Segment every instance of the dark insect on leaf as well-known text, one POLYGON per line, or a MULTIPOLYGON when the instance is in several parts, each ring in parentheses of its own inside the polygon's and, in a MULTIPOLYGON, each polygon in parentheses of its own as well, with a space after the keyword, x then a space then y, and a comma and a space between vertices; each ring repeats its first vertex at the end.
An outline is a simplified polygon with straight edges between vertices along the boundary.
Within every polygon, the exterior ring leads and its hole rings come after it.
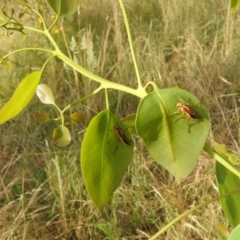
POLYGON ((114 127, 116 133, 123 144, 130 146, 132 142, 131 140, 127 138, 120 126, 119 126, 117 123, 114 127))
POLYGON ((185 115, 187 119, 190 119, 191 118, 195 120, 199 120, 201 118, 198 113, 189 106, 179 102, 179 103, 176 104, 176 108, 177 107, 179 111, 181 111, 183 115, 185 115))

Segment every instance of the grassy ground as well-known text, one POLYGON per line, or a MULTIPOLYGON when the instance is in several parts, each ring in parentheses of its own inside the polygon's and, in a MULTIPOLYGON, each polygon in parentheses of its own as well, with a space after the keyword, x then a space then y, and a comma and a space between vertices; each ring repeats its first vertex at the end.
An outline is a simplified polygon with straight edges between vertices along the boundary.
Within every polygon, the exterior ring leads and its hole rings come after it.
MULTIPOLYGON (((71 129, 74 139, 71 145, 65 148, 58 148, 51 142, 51 132, 55 124, 39 124, 33 117, 34 112, 45 111, 54 116, 55 111, 43 105, 35 98, 22 114, 0 127, 0 239, 65 239, 69 240, 104 239, 146 240, 174 218, 185 211, 217 195, 215 176, 215 162, 203 153, 200 157, 196 167, 189 177, 179 183, 149 157, 143 143, 137 138, 134 158, 121 185, 115 193, 111 201, 102 211, 98 212, 88 197, 80 171, 79 160, 80 144, 89 120, 105 106, 104 96, 99 94, 74 109, 86 115, 86 122, 71 129)), ((162 88, 178 85, 196 95, 204 104, 211 114, 212 128, 210 136, 225 144, 234 151, 239 151, 238 145, 239 139, 238 95, 240 68, 240 42, 239 14, 232 16, 226 0, 210 1, 175 0, 161 1, 147 1, 127 0, 126 5, 142 79, 146 82, 152 80, 162 88)), ((123 20, 116 0, 89 1, 82 0, 78 14, 63 21, 65 34, 55 27, 54 36, 62 48, 76 58, 80 65, 107 79, 132 86, 136 86, 136 80, 123 20), (71 50, 74 46, 77 51, 75 55, 71 50), (67 45, 62 39, 66 37, 67 45)), ((217 202, 197 211, 176 224, 158 239, 171 240, 191 240, 226 239, 223 232, 231 229, 217 202)), ((89 92, 95 87, 94 83, 64 67, 61 62, 57 61, 49 64, 42 78, 42 83, 47 83, 52 89, 60 106, 65 106, 70 102, 89 92)), ((0 97, 1 107, 12 94, 19 80, 33 69, 41 67, 46 55, 39 53, 22 52, 11 57, 15 69, 12 73, 5 66, 1 66, 0 97)), ((24 39, 20 33, 7 36, 2 31, 0 55, 22 46, 47 46, 47 42, 41 37, 31 34, 24 39)), ((122 117, 135 111, 139 100, 123 93, 113 91, 110 95, 112 111, 122 117)), ((51 15, 42 1, 32 2, 51 22, 51 15)), ((35 26, 40 24, 35 18, 25 15, 27 21, 35 26)))

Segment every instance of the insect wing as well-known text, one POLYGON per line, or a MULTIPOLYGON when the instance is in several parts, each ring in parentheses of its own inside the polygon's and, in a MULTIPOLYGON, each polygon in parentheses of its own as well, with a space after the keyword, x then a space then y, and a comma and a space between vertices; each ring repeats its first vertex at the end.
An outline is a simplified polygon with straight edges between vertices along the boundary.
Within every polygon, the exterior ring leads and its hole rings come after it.
POLYGON ((196 120, 199 120, 201 118, 199 114, 194 110, 191 108, 190 107, 190 112, 189 113, 190 117, 196 120))
POLYGON ((182 113, 186 115, 187 118, 191 118, 197 120, 201 119, 200 118, 199 114, 189 106, 182 103, 177 103, 176 106, 182 113))

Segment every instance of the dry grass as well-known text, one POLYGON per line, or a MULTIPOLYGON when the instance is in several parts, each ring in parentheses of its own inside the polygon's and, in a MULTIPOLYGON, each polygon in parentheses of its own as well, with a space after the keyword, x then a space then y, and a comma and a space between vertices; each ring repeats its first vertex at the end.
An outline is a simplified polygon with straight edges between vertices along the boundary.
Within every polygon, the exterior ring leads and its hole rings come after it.
MULTIPOLYGON (((102 239, 116 239, 139 240, 147 239, 175 217, 187 210, 217 195, 215 179, 215 168, 213 160, 202 154, 195 169, 187 179, 179 183, 149 157, 142 142, 137 138, 134 158, 122 183, 109 204, 99 213, 88 197, 80 171, 79 160, 80 144, 86 127, 91 117, 105 107, 104 96, 99 94, 74 109, 86 114, 86 122, 80 126, 71 129, 74 139, 72 145, 62 149, 57 148, 51 141, 51 132, 54 126, 50 124, 40 125, 33 119, 32 114, 37 111, 46 111, 53 115, 54 111, 38 102, 36 97, 20 116, 0 127, 1 138, 0 173, 0 239, 65 239, 69 240, 102 239)), ((218 141, 226 144, 232 149, 238 152, 239 130, 238 103, 240 46, 239 41, 239 13, 232 17, 227 1, 158 0, 144 1, 127 0, 126 4, 142 79, 146 82, 153 80, 162 88, 178 85, 196 95, 205 105, 209 111, 212 119, 212 135, 218 141)), ((134 72, 122 16, 116 1, 90 1, 82 0, 79 14, 64 21, 67 46, 58 30, 54 29, 55 37, 63 48, 84 67, 105 78, 132 86, 136 86, 136 78, 134 72), (72 36, 76 41, 76 54, 70 51, 74 43, 72 36)), ((160 239, 192 240, 225 239, 218 224, 230 229, 218 203, 214 203, 196 212, 173 226, 160 239)), ((67 69, 63 69, 63 64, 57 61, 50 63, 41 81, 50 85, 60 106, 65 106, 70 102, 92 90, 96 85, 82 76, 67 69)), ((0 100, 1 105, 10 97, 17 83, 34 67, 40 67, 46 56, 39 53, 30 54, 29 52, 16 54, 12 59, 15 72, 11 73, 1 65, 0 100)), ((110 94, 112 110, 122 117, 135 111, 139 100, 125 94, 114 91, 110 94)), ((47 45, 46 40, 30 34, 24 42, 17 41, 22 35, 14 34, 9 37, 1 37, 1 44, 6 47, 0 51, 2 55, 23 45, 47 45)), ((38 2, 35 7, 41 9, 46 16, 51 16, 43 3, 38 2)), ((40 24, 36 21, 31 20, 34 25, 40 24)))

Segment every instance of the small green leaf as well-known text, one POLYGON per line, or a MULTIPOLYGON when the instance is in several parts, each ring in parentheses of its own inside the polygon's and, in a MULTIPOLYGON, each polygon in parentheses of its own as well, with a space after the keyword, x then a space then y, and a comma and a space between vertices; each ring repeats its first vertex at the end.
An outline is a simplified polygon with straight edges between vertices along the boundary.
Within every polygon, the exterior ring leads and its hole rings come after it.
POLYGON ((0 59, 0 64, 2 64, 6 65, 9 69, 10 70, 11 70, 12 72, 13 68, 12 62, 6 59, 0 59))
POLYGON ((76 12, 78 4, 77 0, 47 0, 47 2, 51 8, 55 11, 58 16, 70 16, 74 14, 76 12))
POLYGON ((71 118, 72 123, 77 124, 78 124, 84 121, 85 117, 83 114, 76 112, 72 113, 70 116, 70 120, 71 118))
POLYGON ((226 146, 223 144, 221 144, 215 141, 213 144, 213 146, 217 153, 221 155, 223 158, 229 160, 231 164, 236 165, 238 165, 240 162, 240 161, 239 157, 235 154, 227 150, 226 146))
POLYGON ((227 152, 227 150, 225 144, 221 144, 215 141, 213 144, 213 146, 217 153, 221 155, 222 154, 226 154, 227 152))
POLYGON ((45 84, 41 84, 37 86, 37 88, 36 93, 41 102, 45 104, 51 104, 55 105, 55 102, 53 94, 50 88, 51 87, 49 87, 45 84))
POLYGON ((127 129, 120 120, 112 113, 108 109, 100 113, 91 120, 84 137, 81 150, 81 167, 87 190, 92 200, 99 209, 103 207, 110 199, 113 193, 121 183, 124 174, 131 160, 133 152, 133 148, 130 134, 127 129), (117 132, 116 127, 119 128, 127 139, 129 144, 124 143, 117 132))
POLYGON ((60 147, 64 147, 68 145, 71 141, 71 135, 68 128, 64 126, 60 126, 60 127, 54 129, 54 131, 52 137, 53 141, 60 147))
POLYGON ((6 64, 11 71, 13 70, 13 66, 11 61, 7 61, 6 64))
POLYGON ((36 90, 36 89, 41 77, 41 71, 35 71, 25 77, 18 86, 14 93, 10 99, 3 107, 0 111, 0 124, 4 123, 18 115, 28 104, 32 98, 36 90))
MULTIPOLYGON (((234 174, 218 162, 216 162, 216 173, 219 192, 221 195, 239 188, 240 186, 240 179, 234 174)), ((224 212, 226 216, 232 225, 235 227, 239 224, 240 224, 240 193, 236 193, 234 194, 221 199, 220 201, 224 212)))
POLYGON ((240 223, 238 226, 234 228, 234 229, 230 235, 228 239, 229 240, 239 240, 240 232, 240 223))
POLYGON ((226 224, 224 224, 220 222, 219 221, 216 225, 217 228, 221 236, 225 239, 227 238, 228 234, 228 230, 226 224))
POLYGON ((197 159, 204 145, 210 128, 208 114, 203 106, 197 98, 186 91, 176 88, 172 88, 152 92, 142 100, 138 108, 136 120, 136 129, 139 136, 143 139, 150 154, 157 162, 175 176, 179 180, 186 177, 192 171, 196 164, 197 159), (195 120, 191 118, 187 119, 187 116, 180 111, 176 106, 177 103, 181 103, 190 106, 199 117, 199 119, 195 120))
POLYGON ((35 113, 34 116, 39 122, 44 123, 49 121, 50 119, 49 115, 47 113, 39 112, 40 113, 35 113))
POLYGON ((233 153, 227 153, 226 155, 228 158, 231 164, 236 165, 238 165, 240 162, 240 160, 238 156, 237 156, 233 153))

